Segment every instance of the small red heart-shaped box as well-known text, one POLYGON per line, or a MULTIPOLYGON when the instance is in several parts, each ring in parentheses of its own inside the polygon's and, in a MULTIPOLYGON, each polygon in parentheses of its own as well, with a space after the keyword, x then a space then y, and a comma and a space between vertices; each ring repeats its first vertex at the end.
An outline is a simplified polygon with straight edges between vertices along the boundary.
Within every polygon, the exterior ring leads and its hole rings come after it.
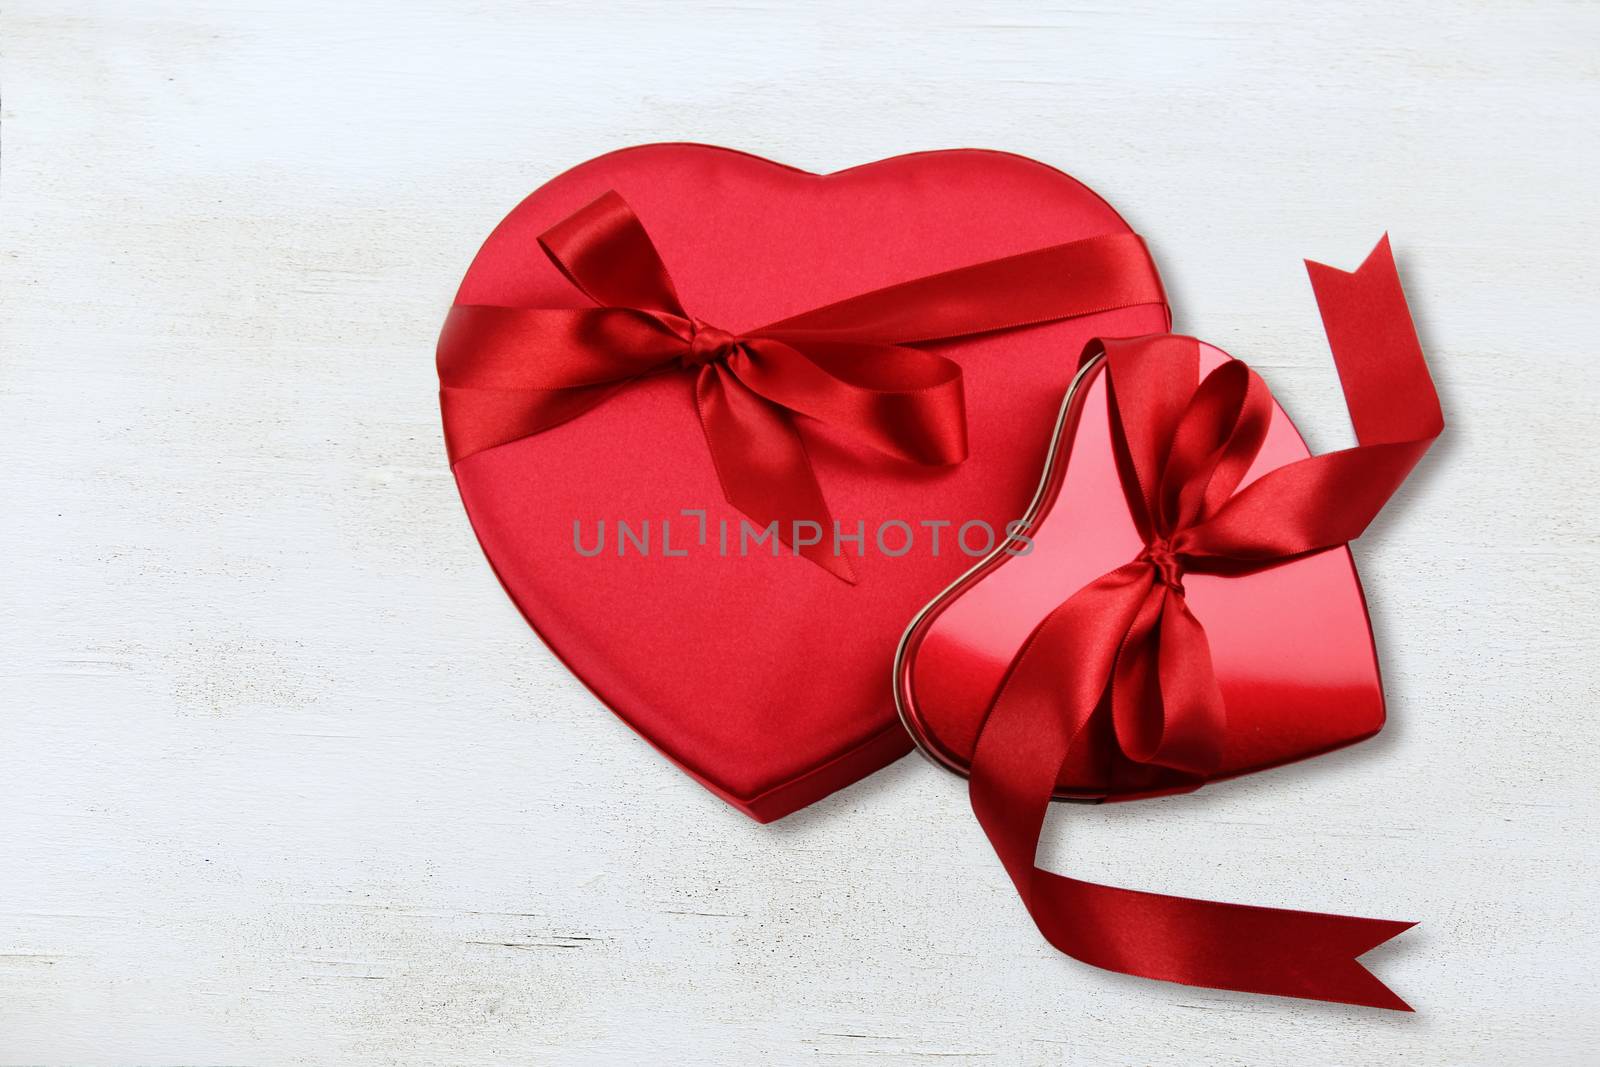
MULTIPOLYGON (((1033 545, 1026 555, 997 550, 924 608, 908 628, 895 664, 896 692, 903 719, 921 748, 937 762, 963 775, 969 767, 978 732, 1014 657, 1042 619, 1086 584, 1135 558, 1143 548, 1114 459, 1102 359, 1087 365, 1064 399, 1026 531, 1033 545)), ((1384 703, 1367 608, 1350 551, 1341 545, 1243 576, 1186 575, 1186 603, 1204 628, 1227 713, 1227 740, 1217 778, 1236 776, 1319 754, 1370 737, 1384 725, 1384 703)), ((1194 780, 1121 757, 1112 738, 1108 707, 1099 708, 1056 783, 1058 798, 1125 799, 1193 788, 1194 780)), ((1277 467, 1305 458, 1308 451, 1288 416, 1275 403, 1265 442, 1239 488, 1277 467)), ((1211 345, 1200 345, 1200 376, 1230 357, 1211 345)))
MULTIPOLYGON (((998 531, 1024 514, 1060 400, 1088 338, 1161 332, 1169 325, 1165 304, 1154 303, 927 346, 963 366, 971 458, 954 467, 922 467, 885 456, 800 418, 797 422, 829 508, 846 531, 904 521, 917 535, 906 554, 850 556, 859 582, 850 586, 804 558, 698 550, 667 558, 660 550, 661 523, 669 521, 675 552, 697 536, 699 519, 681 512, 703 508, 713 544, 722 521, 737 531, 741 515, 725 502, 696 413, 692 374, 662 374, 628 384, 576 420, 457 461, 453 470, 474 531, 509 595, 545 642, 600 699, 644 738, 719 796, 760 821, 776 819, 863 777, 908 752, 912 744, 897 720, 889 678, 896 645, 909 616, 974 563, 953 541, 960 524, 979 519, 998 531), (575 522, 589 548, 601 522, 651 525, 657 551, 584 555, 575 549, 575 522)), ((963 150, 901 156, 829 175, 815 175, 728 150, 694 145, 652 145, 614 152, 569 170, 529 196, 493 231, 464 278, 457 303, 573 307, 572 285, 538 248, 539 234, 608 191, 620 194, 643 222, 689 312, 730 332, 747 329, 891 284, 1063 242, 1130 230, 1111 207, 1079 182, 1043 164, 1004 153, 963 150)))

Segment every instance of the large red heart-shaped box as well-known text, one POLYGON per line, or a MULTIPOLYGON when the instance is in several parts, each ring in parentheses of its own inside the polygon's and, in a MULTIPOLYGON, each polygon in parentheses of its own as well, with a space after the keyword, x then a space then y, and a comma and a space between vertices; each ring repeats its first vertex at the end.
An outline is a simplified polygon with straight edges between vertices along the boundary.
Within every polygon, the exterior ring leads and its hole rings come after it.
MULTIPOLYGON (((906 726, 929 757, 959 774, 967 774, 981 727, 1015 657, 1039 622, 1085 585, 1134 558, 1143 548, 1114 458, 1103 358, 1086 364, 1062 404, 1048 459, 1023 531, 1032 542, 1026 554, 998 548, 919 612, 908 628, 896 661, 896 694, 906 726)), ((1327 752, 1370 736, 1383 727, 1385 712, 1373 637, 1361 586, 1349 548, 1342 544, 1244 575, 1193 574, 1184 578, 1188 606, 1203 626, 1227 714, 1227 740, 1214 778, 1234 777, 1327 752)), ((1127 799, 1195 788, 1194 778, 1119 756, 1107 706, 1102 703, 1057 779, 1056 796, 1063 799, 1127 799)), ((1307 458, 1308 451, 1289 417, 1274 403, 1266 437, 1239 489, 1276 468, 1307 458)), ((1201 377, 1230 357, 1212 345, 1199 345, 1201 377)))
MULTIPOLYGON (((696 412, 691 374, 664 374, 631 383, 570 423, 460 459, 453 468, 471 523, 504 588, 547 645, 622 720, 717 795, 762 822, 778 818, 868 774, 909 751, 911 742, 897 720, 890 681, 896 643, 910 615, 974 562, 955 542, 959 526, 976 520, 1000 531, 1027 508, 1061 397, 1088 338, 1158 333, 1170 324, 1165 303, 1154 303, 928 346, 963 367, 971 458, 953 467, 929 468, 895 460, 799 418, 800 431, 832 513, 845 529, 875 531, 897 520, 914 531, 910 552, 850 557, 859 582, 847 584, 802 557, 714 551, 720 522, 737 531, 741 515, 725 502, 696 412), (617 553, 617 522, 655 529, 655 551, 617 553), (703 509, 713 545, 669 557, 660 552, 661 523, 670 522, 675 552, 694 545, 700 522, 693 509, 703 509), (603 519, 614 538, 598 556, 577 551, 574 526, 591 549, 603 519)), ((998 152, 962 150, 904 156, 821 176, 724 149, 669 143, 616 151, 567 171, 529 196, 493 231, 464 278, 457 304, 572 307, 573 286, 539 249, 539 234, 606 192, 618 192, 646 227, 687 309, 726 330, 746 329, 898 282, 1064 242, 1130 231, 1117 212, 1081 183, 1041 163, 998 152)))

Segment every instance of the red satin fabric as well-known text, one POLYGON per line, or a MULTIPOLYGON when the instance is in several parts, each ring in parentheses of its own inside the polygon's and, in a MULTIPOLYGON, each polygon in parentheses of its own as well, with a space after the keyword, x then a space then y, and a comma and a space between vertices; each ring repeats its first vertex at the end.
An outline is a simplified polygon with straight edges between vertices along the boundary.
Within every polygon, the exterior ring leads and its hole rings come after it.
MULTIPOLYGON (((860 583, 852 586, 779 545, 737 550, 741 513, 725 501, 696 410, 693 373, 644 375, 564 425, 458 460, 451 468, 473 531, 509 598, 548 648, 607 708, 697 782, 749 817, 769 822, 825 797, 906 754, 912 748, 884 682, 907 618, 973 564, 946 529, 937 555, 924 527, 912 551, 893 559, 876 550, 873 532, 888 520, 982 520, 999 530, 1027 508, 1060 397, 1089 338, 1161 332, 1170 323, 1164 303, 1155 303, 925 346, 962 366, 970 458, 937 468, 899 461, 816 423, 795 418, 832 515, 850 532, 865 523, 866 552, 843 546, 860 583), (617 522, 651 525, 653 553, 618 555, 617 522), (598 521, 609 523, 606 552, 589 559, 573 551, 575 520, 591 544, 598 521), (690 541, 688 558, 663 558, 663 522, 669 517, 674 548, 690 541), (698 521, 680 516, 680 508, 704 508, 707 541, 698 543, 698 521), (718 527, 726 525, 735 544, 725 558, 718 549, 718 527)), ((606 153, 542 184, 496 226, 467 270, 456 304, 592 310, 593 305, 539 248, 539 236, 609 190, 618 191, 646 224, 683 305, 704 321, 735 331, 962 266, 1130 229, 1103 198, 1055 169, 1009 154, 972 150, 915 154, 818 176, 731 150, 695 145, 650 145, 606 153)), ((583 760, 571 752, 550 754, 551 765, 583 760)), ((529 671, 545 660, 528 646, 529 671)))
POLYGON ((1096 712, 1108 707, 1114 742, 1125 759, 1177 771, 1199 786, 1218 768, 1227 722, 1205 634, 1184 600, 1183 573, 1241 574, 1353 539, 1364 529, 1444 426, 1385 238, 1354 275, 1308 264, 1360 445, 1277 468, 1235 493, 1263 440, 1272 405, 1264 383, 1240 362, 1219 365, 1196 388, 1198 343, 1166 334, 1092 345, 1085 360, 1105 355, 1114 443, 1125 492, 1146 547, 1137 558, 1085 586, 1041 622, 1018 654, 980 732, 969 781, 974 810, 1044 936, 1068 955, 1107 969, 1190 984, 1410 1010, 1355 959, 1412 924, 1184 899, 1093 884, 1043 871, 1033 863, 1044 816, 1062 767, 1096 712))
MULTIPOLYGON (((831 425, 893 458, 934 466, 959 463, 968 455, 961 368, 949 359, 907 345, 1033 325, 1163 300, 1160 282, 1141 240, 1133 234, 1105 235, 998 259, 890 286, 735 335, 700 321, 685 311, 648 234, 621 197, 610 191, 542 234, 539 243, 570 282, 599 307, 567 309, 456 305, 439 340, 438 362, 451 462, 556 427, 598 404, 620 385, 663 370, 692 369, 700 421, 727 501, 763 526, 776 522, 778 538, 789 544, 797 522, 830 532, 833 522, 790 412, 831 425)), ((845 581, 854 582, 854 570, 824 539, 797 551, 845 581)))

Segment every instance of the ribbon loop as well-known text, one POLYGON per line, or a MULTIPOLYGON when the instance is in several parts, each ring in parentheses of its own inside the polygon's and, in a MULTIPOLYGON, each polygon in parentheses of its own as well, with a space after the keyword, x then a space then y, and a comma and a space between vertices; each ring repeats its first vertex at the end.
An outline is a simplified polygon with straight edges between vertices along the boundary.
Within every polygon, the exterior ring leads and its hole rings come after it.
POLYGON ((1221 765, 1227 718, 1204 627, 1189 609, 1181 580, 1186 569, 1235 574, 1349 540, 1359 534, 1444 426, 1385 237, 1355 274, 1308 265, 1360 445, 1287 464, 1235 492, 1264 441, 1272 407, 1264 383, 1240 362, 1223 363, 1197 385, 1199 343, 1171 335, 1092 343, 1084 359, 1104 356, 1112 440, 1128 505, 1147 543, 1137 560, 1088 584, 1042 621, 1018 653, 980 731, 969 778, 973 808, 1043 935, 1065 953, 1105 969, 1196 985, 1410 1010, 1354 958, 1410 926, 1403 923, 1201 901, 1090 884, 1044 871, 1033 863, 1043 818, 1062 768, 1100 707, 1109 702, 1117 755, 1134 764, 1171 769, 1198 787, 1221 765), (1062 684, 1067 664, 1074 683, 1062 684))
POLYGON ((615 191, 609 191, 548 229, 539 239, 540 246, 560 271, 594 304, 604 307, 632 307, 686 317, 666 268, 648 234, 627 203, 615 191))
POLYGON ((959 463, 968 455, 962 377, 958 364, 910 345, 1032 325, 1165 300, 1158 277, 1140 238, 1127 233, 1088 238, 902 282, 738 334, 704 323, 684 310, 661 255, 626 202, 613 190, 571 214, 540 236, 542 250, 592 307, 548 309, 456 305, 439 342, 438 362, 451 463, 550 428, 602 402, 610 390, 654 372, 692 369, 699 417, 727 502, 762 524, 775 522, 778 538, 844 581, 855 580, 847 561, 793 541, 796 524, 832 522, 792 416, 805 415, 899 459, 929 465, 959 463))

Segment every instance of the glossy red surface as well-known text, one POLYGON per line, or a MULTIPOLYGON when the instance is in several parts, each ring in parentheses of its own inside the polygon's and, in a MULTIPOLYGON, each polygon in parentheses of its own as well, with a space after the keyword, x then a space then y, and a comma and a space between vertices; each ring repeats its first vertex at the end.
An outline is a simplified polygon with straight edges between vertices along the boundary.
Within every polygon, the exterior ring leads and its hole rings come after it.
MULTIPOLYGON (((1015 654, 1042 618, 1092 579, 1133 559, 1142 548, 1113 461, 1103 373, 1092 366, 1071 396, 1031 535, 1035 547, 1027 555, 997 555, 932 602, 909 630, 896 665, 896 686, 903 717, 925 751, 960 774, 968 767, 980 725, 1015 654)), ((1236 776, 1313 755, 1369 737, 1384 724, 1384 704, 1369 619, 1350 551, 1341 546, 1238 578, 1198 574, 1184 576, 1189 606, 1206 630, 1228 715, 1227 743, 1218 777, 1236 776)), ((1183 787, 1162 771, 1117 759, 1103 708, 1088 730, 1106 732, 1105 744, 1080 744, 1058 781, 1059 797, 1128 799, 1183 787)), ((1307 449, 1287 415, 1275 405, 1268 436, 1241 488, 1267 471, 1307 456, 1307 449)), ((1201 375, 1229 357, 1214 346, 1201 345, 1201 375)))

